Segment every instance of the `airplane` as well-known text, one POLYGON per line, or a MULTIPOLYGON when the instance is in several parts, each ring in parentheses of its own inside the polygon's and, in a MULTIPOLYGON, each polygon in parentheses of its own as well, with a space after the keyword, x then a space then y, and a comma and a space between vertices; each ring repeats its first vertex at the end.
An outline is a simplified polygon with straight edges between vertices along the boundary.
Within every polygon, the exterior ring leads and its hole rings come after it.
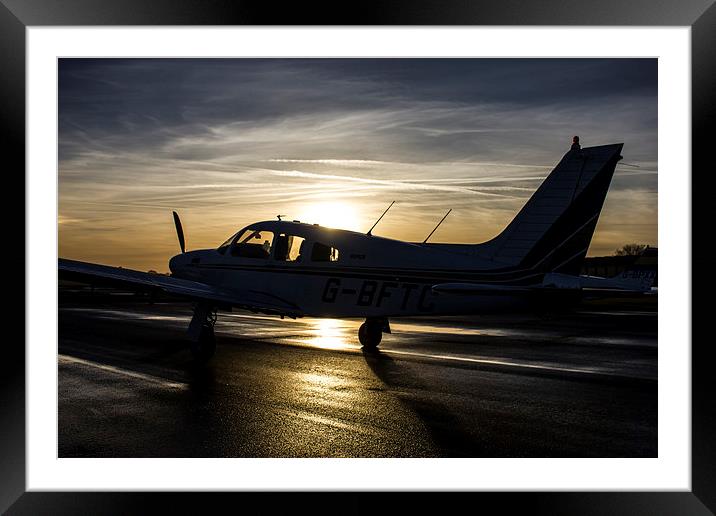
POLYGON ((218 312, 239 309, 285 317, 363 318, 357 337, 365 351, 376 351, 384 333, 391 333, 389 319, 417 315, 450 315, 531 309, 562 301, 573 304, 583 288, 579 275, 617 164, 621 159, 622 143, 581 148, 576 137, 573 145, 505 229, 491 240, 477 244, 407 242, 373 235, 371 230, 363 233, 280 219, 256 222, 239 230, 216 248, 187 251, 182 224, 176 211, 173 215, 181 252, 169 260, 171 275, 167 276, 59 258, 58 267, 60 278, 164 291, 194 303, 193 316, 187 329, 192 354, 198 361, 208 360, 216 351, 214 328, 218 312))
POLYGON ((621 272, 609 277, 603 277, 587 275, 580 275, 580 282, 582 289, 613 289, 617 292, 657 294, 659 289, 654 286, 657 280, 657 261, 658 249, 656 248, 647 246, 639 255, 632 264, 628 266, 621 272))

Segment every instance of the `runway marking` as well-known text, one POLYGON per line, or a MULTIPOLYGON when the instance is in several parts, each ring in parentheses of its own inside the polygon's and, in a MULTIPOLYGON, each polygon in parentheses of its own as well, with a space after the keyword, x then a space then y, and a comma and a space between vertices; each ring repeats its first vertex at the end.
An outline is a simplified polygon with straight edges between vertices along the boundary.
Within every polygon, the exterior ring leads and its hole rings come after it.
POLYGON ((391 325, 395 330, 399 330, 404 332, 419 333, 429 333, 433 334, 437 333, 451 335, 487 335, 488 331, 483 328, 479 329, 468 327, 461 328, 452 326, 445 326, 425 324, 395 323, 391 325))
MULTIPOLYGON (((397 350, 381 349, 379 353, 413 356, 421 358, 425 358, 473 363, 525 369, 578 374, 605 376, 620 378, 633 378, 625 375, 603 371, 585 369, 522 363, 488 359, 484 359, 446 355, 431 354, 397 350)), ((642 377, 632 377, 636 379, 642 377)))
POLYGON ((67 355, 58 354, 58 363, 63 364, 77 364, 98 369, 109 372, 157 384, 167 388, 184 390, 189 386, 185 383, 169 381, 152 375, 124 369, 114 366, 103 364, 67 355))
POLYGON ((191 320, 191 315, 175 315, 149 314, 144 312, 123 310, 88 308, 61 308, 65 311, 74 311, 88 313, 96 313, 103 314, 107 316, 129 318, 137 320, 164 321, 176 321, 185 322, 191 320))
MULTIPOLYGON (((500 360, 450 355, 435 354, 389 349, 381 347, 377 353, 389 355, 399 355, 410 357, 458 362, 471 363, 491 366, 557 373, 563 373, 589 375, 596 377, 608 377, 617 379, 654 380, 650 377, 636 376, 603 370, 575 368, 515 362, 500 360)), ((315 345, 309 339, 296 338, 292 339, 284 339, 273 341, 279 344, 284 344, 312 349, 325 349, 348 352, 360 355, 364 353, 359 346, 346 344, 340 347, 323 348, 315 345)))

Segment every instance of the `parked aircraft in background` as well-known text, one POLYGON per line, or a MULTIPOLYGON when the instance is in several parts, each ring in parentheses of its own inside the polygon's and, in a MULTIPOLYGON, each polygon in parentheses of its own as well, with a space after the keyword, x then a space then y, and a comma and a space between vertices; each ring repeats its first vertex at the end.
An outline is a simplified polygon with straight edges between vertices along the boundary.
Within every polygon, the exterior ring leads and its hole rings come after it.
POLYGON ((621 272, 609 278, 586 275, 580 275, 580 284, 583 289, 613 289, 623 291, 632 291, 648 293, 657 293, 656 283, 657 279, 657 262, 658 248, 647 247, 632 264, 627 267, 621 272))

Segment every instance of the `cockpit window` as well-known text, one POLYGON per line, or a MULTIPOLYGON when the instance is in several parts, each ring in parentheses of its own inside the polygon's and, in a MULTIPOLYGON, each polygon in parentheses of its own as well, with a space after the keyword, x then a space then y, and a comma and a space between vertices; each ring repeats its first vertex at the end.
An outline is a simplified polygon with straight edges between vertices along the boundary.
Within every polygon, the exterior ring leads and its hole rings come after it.
POLYGON ((225 252, 226 248, 235 240, 239 233, 237 232, 230 237, 225 241, 218 247, 218 250, 225 252))
POLYGON ((264 230, 252 229, 247 229, 234 239, 230 246, 230 252, 231 256, 238 257, 263 259, 267 259, 270 255, 274 237, 273 232, 264 230))
POLYGON ((339 252, 336 248, 320 243, 316 242, 313 246, 311 256, 312 261, 325 262, 334 262, 338 261, 339 257, 339 252))
POLYGON ((295 262, 300 262, 304 254, 305 242, 305 238, 281 233, 276 239, 274 247, 275 248, 274 255, 275 259, 280 261, 295 262))

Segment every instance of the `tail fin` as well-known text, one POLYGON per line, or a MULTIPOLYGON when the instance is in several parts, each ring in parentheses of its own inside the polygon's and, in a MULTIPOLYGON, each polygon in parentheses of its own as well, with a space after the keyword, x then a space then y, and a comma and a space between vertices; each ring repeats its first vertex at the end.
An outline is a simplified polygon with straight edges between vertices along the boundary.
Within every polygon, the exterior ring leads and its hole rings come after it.
POLYGON ((622 143, 580 149, 574 148, 565 154, 563 158, 504 231, 492 240, 477 246, 474 254, 508 266, 518 266, 548 272, 579 275, 582 263, 590 244, 617 162, 621 159, 622 143))

